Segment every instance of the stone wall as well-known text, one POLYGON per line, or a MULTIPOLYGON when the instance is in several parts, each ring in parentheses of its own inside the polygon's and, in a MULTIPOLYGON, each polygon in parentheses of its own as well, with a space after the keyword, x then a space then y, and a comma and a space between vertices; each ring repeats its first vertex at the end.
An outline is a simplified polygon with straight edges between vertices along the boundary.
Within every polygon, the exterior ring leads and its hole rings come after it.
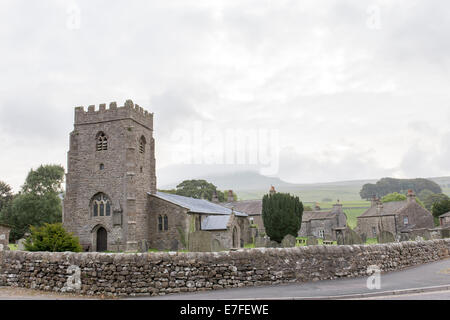
POLYGON ((38 253, 15 251, 0 251, 0 286, 18 286, 58 292, 71 291, 84 294, 129 295, 159 295, 180 292, 202 291, 226 288, 332 279, 344 277, 367 277, 367 268, 372 265, 377 265, 383 272, 392 271, 449 257, 450 239, 419 242, 405 242, 379 245, 327 246, 317 246, 276 249, 243 249, 236 251, 212 253, 151 253, 137 254, 85 253, 38 253))

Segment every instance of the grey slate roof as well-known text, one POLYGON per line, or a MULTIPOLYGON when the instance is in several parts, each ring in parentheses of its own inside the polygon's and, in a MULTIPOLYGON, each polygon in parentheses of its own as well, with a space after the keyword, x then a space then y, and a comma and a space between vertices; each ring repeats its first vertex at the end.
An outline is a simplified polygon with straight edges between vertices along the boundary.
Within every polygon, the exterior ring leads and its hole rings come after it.
POLYGON ((391 215, 395 215, 404 208, 408 205, 408 200, 403 200, 405 201, 398 201, 383 203, 383 207, 382 207, 380 212, 378 212, 377 207, 378 206, 374 206, 370 208, 365 212, 357 218, 366 217, 371 217, 391 215))
POLYGON ((325 211, 307 211, 303 212, 302 218, 302 222, 308 222, 312 220, 316 220, 331 219, 336 217, 339 213, 343 212, 342 210, 342 206, 335 206, 329 210, 325 211))
POLYGON ((439 216, 439 218, 444 217, 450 217, 450 212, 446 213, 442 215, 439 216))
POLYGON ((225 230, 227 229, 227 225, 229 221, 230 217, 230 215, 221 215, 219 216, 208 216, 203 219, 202 220, 201 226, 201 230, 207 230, 205 231, 212 230, 225 230))
MULTIPOLYGON (((151 195, 188 209, 190 212, 203 214, 224 215, 229 215, 233 212, 231 209, 221 205, 213 203, 209 201, 203 199, 199 199, 161 192, 158 192, 155 194, 148 193, 151 195)), ((240 216, 245 217, 249 215, 235 210, 234 213, 236 216, 240 216)))
POLYGON ((248 214, 249 216, 260 215, 262 214, 262 200, 244 200, 242 201, 238 201, 226 203, 223 205, 231 209, 233 206, 235 210, 248 214))

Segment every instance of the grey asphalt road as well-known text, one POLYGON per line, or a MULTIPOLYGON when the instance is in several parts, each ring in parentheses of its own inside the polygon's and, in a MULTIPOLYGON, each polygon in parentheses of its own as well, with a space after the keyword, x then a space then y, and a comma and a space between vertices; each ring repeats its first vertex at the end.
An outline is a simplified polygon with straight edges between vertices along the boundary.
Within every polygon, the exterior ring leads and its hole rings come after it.
MULTIPOLYGON (((333 297, 337 298, 341 297, 364 294, 371 294, 401 290, 450 285, 450 259, 435 262, 381 275, 381 289, 371 290, 367 288, 367 278, 356 278, 329 280, 315 282, 278 285, 274 286, 251 287, 202 292, 198 292, 182 294, 176 294, 154 297, 137 297, 132 299, 188 300, 208 300, 229 299, 233 300, 278 299, 317 299, 333 297)), ((436 297, 450 298, 447 293, 435 293, 436 297)), ((391 295, 386 298, 393 298, 391 295)))
POLYGON ((426 292, 411 294, 404 294, 396 296, 388 295, 386 296, 374 297, 358 299, 356 300, 450 300, 450 290, 446 290, 448 291, 426 292))

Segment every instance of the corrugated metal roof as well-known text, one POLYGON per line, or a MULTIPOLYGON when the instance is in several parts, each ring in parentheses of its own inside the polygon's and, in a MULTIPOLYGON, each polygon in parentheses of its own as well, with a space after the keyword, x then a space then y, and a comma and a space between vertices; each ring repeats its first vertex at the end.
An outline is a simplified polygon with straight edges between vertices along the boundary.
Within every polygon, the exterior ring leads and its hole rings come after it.
POLYGON ((230 215, 222 215, 218 216, 208 216, 203 219, 202 220, 201 226, 201 230, 225 230, 227 229, 227 225, 229 221, 230 217, 230 215))
MULTIPOLYGON (((158 192, 155 194, 148 193, 154 196, 185 208, 194 213, 214 214, 221 215, 230 215, 233 211, 229 208, 224 207, 226 206, 219 205, 203 199, 199 199, 172 194, 165 193, 161 192, 158 192)), ((234 211, 236 216, 247 216, 247 214, 238 211, 234 211)))

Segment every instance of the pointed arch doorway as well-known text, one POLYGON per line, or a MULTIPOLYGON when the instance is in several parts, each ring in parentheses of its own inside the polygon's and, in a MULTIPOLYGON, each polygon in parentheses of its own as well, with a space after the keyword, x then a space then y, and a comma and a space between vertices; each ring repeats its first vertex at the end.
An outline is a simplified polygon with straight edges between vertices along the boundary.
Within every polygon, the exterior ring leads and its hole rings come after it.
POLYGON ((101 227, 97 229, 96 246, 96 251, 98 252, 102 252, 107 251, 107 232, 105 228, 101 227))

